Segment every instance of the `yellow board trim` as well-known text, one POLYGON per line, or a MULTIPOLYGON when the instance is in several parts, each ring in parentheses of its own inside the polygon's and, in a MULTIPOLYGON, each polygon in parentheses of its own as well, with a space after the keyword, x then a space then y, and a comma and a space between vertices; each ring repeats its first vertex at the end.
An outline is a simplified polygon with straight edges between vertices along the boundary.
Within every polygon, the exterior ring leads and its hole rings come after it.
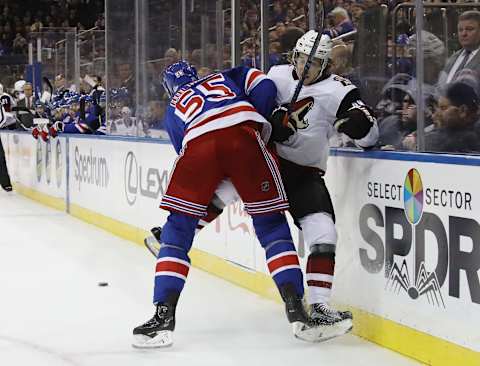
POLYGON ((66 206, 65 199, 63 198, 54 197, 45 193, 35 190, 24 185, 19 183, 12 183, 13 189, 17 192, 33 200, 55 209, 59 210, 64 211, 66 210, 66 206))
MULTIPOLYGON (((428 365, 441 366, 480 366, 480 353, 381 317, 354 307, 349 307, 354 316, 354 334, 428 365)), ((190 253, 193 266, 241 286, 264 297, 280 302, 280 297, 269 275, 257 272, 250 272, 225 260, 203 251, 195 248, 190 253)), ((130 225, 71 203, 70 208, 70 214, 84 221, 92 224, 122 238, 142 245, 144 237, 150 233, 130 225)), ((65 203, 60 199, 52 197, 15 183, 15 190, 31 199, 60 210, 65 210, 65 203)))

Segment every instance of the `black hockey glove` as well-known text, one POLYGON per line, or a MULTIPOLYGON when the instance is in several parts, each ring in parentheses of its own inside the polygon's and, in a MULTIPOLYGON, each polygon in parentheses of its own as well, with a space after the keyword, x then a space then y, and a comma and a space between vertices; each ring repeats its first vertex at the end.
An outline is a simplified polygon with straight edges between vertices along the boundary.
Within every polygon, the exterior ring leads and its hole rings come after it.
POLYGON ((339 133, 343 133, 353 139, 360 139, 366 136, 370 130, 374 123, 376 119, 371 111, 367 106, 363 105, 356 105, 347 110, 347 112, 334 122, 334 127, 339 133))
POLYGON ((290 121, 288 110, 285 106, 278 106, 273 112, 269 119, 269 121, 272 126, 272 131, 271 140, 275 142, 281 142, 285 141, 292 135, 296 132, 296 128, 290 121))

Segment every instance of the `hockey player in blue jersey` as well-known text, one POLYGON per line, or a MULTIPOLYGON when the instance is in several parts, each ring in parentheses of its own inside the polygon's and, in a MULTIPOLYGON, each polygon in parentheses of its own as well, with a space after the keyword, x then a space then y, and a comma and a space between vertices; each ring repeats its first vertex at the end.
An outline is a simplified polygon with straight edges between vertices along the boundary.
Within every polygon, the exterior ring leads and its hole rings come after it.
POLYGON ((48 113, 47 117, 52 121, 47 125, 43 125, 35 126, 32 131, 33 138, 38 138, 39 135, 45 142, 49 137, 56 138, 60 133, 79 134, 89 134, 104 135, 106 131, 104 109, 101 105, 105 99, 104 95, 99 94, 92 97, 84 95, 77 95, 70 96, 65 100, 58 100, 50 106, 53 111, 48 113), (67 112, 61 113, 56 113, 56 110, 67 110, 67 112))
POLYGON ((271 133, 271 126, 264 116, 270 115, 275 104, 276 87, 260 70, 240 67, 198 79, 196 70, 183 60, 169 66, 163 74, 164 87, 171 98, 164 122, 175 149, 179 155, 175 163, 169 184, 159 207, 171 211, 161 234, 162 246, 157 257, 153 303, 157 306, 154 316, 145 323, 135 328, 133 346, 141 348, 165 347, 172 344, 172 333, 175 327, 175 315, 176 307, 190 268, 189 252, 199 220, 209 216, 210 203, 218 186, 227 179, 232 182, 244 203, 245 209, 252 217, 256 235, 266 254, 267 265, 285 303, 288 320, 298 332, 308 333, 315 337, 316 328, 312 326, 303 306, 303 277, 284 211, 288 206, 275 155, 266 145, 271 133))

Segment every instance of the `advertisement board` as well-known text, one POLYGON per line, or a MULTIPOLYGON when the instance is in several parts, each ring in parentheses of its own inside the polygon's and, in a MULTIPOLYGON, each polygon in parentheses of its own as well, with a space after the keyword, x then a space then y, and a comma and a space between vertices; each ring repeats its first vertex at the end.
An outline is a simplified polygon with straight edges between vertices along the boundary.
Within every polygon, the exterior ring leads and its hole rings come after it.
MULTIPOLYGON (((427 363, 437 346, 442 350, 435 359, 440 364, 448 364, 458 353, 470 360, 464 364, 476 364, 480 350, 480 334, 474 325, 480 323, 480 192, 477 183, 480 179, 480 159, 475 157, 389 152, 348 152, 338 149, 329 159, 326 181, 334 203, 338 235, 333 301, 350 306, 358 320, 364 319, 360 312, 371 315, 363 327, 375 326, 375 334, 371 336, 359 328, 360 334, 427 363), (402 331, 404 341, 400 342, 385 333, 402 331), (417 338, 421 346, 415 348, 417 338)), ((78 217, 131 240, 142 239, 150 228, 165 224, 168 213, 158 207, 167 187, 176 155, 169 142, 157 140, 138 140, 126 138, 74 136, 52 140, 48 143, 36 141, 27 133, 1 133, 12 181, 18 186, 30 190, 28 197, 49 196, 62 201, 64 209, 78 217), (130 229, 129 235, 113 228, 130 229)), ((268 279, 263 250, 255 237, 252 222, 239 201, 226 207, 221 215, 197 235, 194 242, 196 260, 200 267, 269 297, 277 295, 272 282, 268 279)), ((304 268, 308 252, 301 235, 287 215, 295 244, 304 268)))
POLYGON ((45 142, 40 139, 36 140, 29 134, 25 133, 2 133, 2 140, 4 144, 10 176, 13 183, 19 184, 23 187, 45 194, 56 199, 66 200, 67 174, 66 165, 67 153, 66 138, 58 138, 45 142))
POLYGON ((480 190, 478 184, 480 173, 478 166, 381 159, 368 159, 337 156, 332 161, 335 173, 327 183, 333 188, 339 236, 337 258, 335 295, 338 302, 349 304, 369 312, 480 352, 480 332, 469 324, 480 323, 480 190))

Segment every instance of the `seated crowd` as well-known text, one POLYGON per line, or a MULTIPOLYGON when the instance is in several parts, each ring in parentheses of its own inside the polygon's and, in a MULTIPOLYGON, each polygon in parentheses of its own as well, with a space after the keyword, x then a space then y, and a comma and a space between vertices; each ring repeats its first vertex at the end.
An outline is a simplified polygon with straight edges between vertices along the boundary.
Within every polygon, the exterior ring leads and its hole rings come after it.
MULTIPOLYGON (((480 81, 478 73, 480 69, 480 10, 457 10, 454 38, 445 40, 435 23, 435 9, 426 9, 426 25, 421 38, 424 62, 422 98, 418 101, 416 73, 416 36, 413 26, 414 20, 408 18, 408 13, 399 11, 396 18, 392 19, 393 3, 374 0, 330 0, 324 2, 325 18, 323 33, 335 39, 330 67, 331 72, 347 78, 357 86, 378 117, 380 136, 378 147, 384 149, 417 150, 417 105, 421 100, 423 108, 425 150, 435 152, 480 153, 480 136, 479 110, 480 81), (394 19, 396 23, 396 35, 392 43, 391 27, 387 27, 394 19), (379 30, 384 32, 384 39, 379 38, 379 30)), ((110 87, 105 125, 105 131, 111 134, 160 137, 167 136, 162 130, 162 118, 166 105, 166 99, 158 77, 164 67, 181 59, 186 59, 196 67, 201 77, 218 69, 230 67, 230 46, 223 49, 223 64, 218 65, 218 50, 210 42, 205 49, 195 48, 183 55, 176 48, 166 47, 160 62, 152 62, 147 64, 148 82, 147 97, 142 106, 135 105, 135 79, 132 66, 129 62, 114 64, 115 71, 109 82, 110 87)), ((290 62, 290 52, 298 39, 308 27, 308 0, 279 1, 273 0, 271 4, 269 29, 270 65, 290 62)), ((241 30, 242 65, 260 68, 259 13, 258 2, 246 0, 241 3, 244 9, 241 30)), ((86 85, 79 94, 89 95, 92 85, 86 85)), ((20 96, 23 90, 15 90, 20 96)))
POLYGON ((104 28, 104 0, 55 0, 49 1, 47 5, 44 1, 32 0, 24 0, 20 1, 12 0, 0 0, 0 56, 11 54, 26 54, 28 51, 28 41, 32 33, 39 32, 43 28, 63 27, 61 28, 75 27, 79 31, 92 28, 96 26, 100 29, 104 28))

